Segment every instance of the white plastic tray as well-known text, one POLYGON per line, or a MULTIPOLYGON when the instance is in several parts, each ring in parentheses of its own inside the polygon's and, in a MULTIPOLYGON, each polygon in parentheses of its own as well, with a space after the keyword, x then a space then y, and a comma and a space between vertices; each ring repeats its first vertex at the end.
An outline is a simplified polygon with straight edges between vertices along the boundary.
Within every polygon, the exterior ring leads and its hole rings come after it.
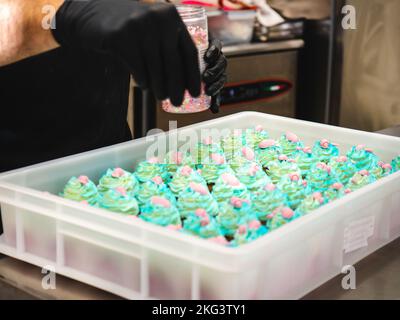
MULTIPOLYGON (((108 167, 117 166, 133 170, 133 166, 144 157, 145 150, 150 143, 144 138, 130 142, 21 169, 0 175, 0 203, 3 219, 4 233, 0 238, 0 252, 39 266, 52 266, 59 273, 130 299, 166 298, 176 299, 256 299, 299 298, 341 272, 343 265, 353 264, 389 242, 400 236, 400 172, 396 173, 315 211, 247 245, 237 248, 228 248, 135 219, 82 205, 44 192, 58 193, 70 176, 84 173, 96 180, 108 167), (364 218, 369 222, 371 235, 368 239, 365 247, 345 253, 345 230, 357 223, 361 223, 364 218)), ((275 137, 288 130, 296 132, 308 145, 323 137, 339 143, 342 151, 354 145, 366 142, 386 162, 400 153, 400 139, 393 137, 340 128, 252 112, 245 112, 179 129, 179 134, 185 134, 205 128, 248 128, 260 123, 275 137)))

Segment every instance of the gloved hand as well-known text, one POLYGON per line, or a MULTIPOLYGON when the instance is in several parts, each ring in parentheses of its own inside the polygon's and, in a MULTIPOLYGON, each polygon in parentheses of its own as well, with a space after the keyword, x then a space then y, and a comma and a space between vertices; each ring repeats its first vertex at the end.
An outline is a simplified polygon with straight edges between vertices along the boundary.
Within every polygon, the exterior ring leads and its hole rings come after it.
POLYGON ((222 49, 222 45, 220 41, 216 39, 211 39, 209 48, 205 54, 204 59, 207 65, 207 66, 203 74, 203 81, 205 84, 205 88, 206 94, 212 97, 211 105, 210 110, 214 113, 218 113, 220 105, 220 92, 224 86, 227 80, 226 70, 227 64, 227 60, 221 50, 222 49))
POLYGON ((197 50, 189 34, 174 5, 162 3, 148 4, 130 0, 94 0, 82 1, 66 0, 55 15, 56 27, 53 31, 54 38, 62 45, 79 47, 109 54, 122 60, 129 69, 138 85, 144 89, 150 89, 160 101, 169 97, 173 104, 177 106, 181 105, 186 88, 192 96, 197 97, 200 93, 200 85, 201 79, 198 62, 198 55, 197 50))

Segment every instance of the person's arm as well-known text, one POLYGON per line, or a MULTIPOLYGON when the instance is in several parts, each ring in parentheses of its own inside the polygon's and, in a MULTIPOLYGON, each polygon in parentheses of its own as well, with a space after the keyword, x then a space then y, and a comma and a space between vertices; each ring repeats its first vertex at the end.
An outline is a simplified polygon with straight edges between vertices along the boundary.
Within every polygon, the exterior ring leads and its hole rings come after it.
POLYGON ((53 49, 59 46, 52 35, 51 30, 43 27, 42 22, 50 21, 52 12, 55 13, 65 0, 0 0, 0 67, 53 49), (42 10, 50 6, 55 10, 42 10))

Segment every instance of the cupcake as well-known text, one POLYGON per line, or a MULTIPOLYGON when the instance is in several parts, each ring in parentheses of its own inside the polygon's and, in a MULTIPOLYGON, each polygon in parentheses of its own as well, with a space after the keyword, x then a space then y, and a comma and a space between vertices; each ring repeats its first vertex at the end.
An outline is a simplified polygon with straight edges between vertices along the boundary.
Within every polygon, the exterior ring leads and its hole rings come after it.
POLYGON ((206 185, 206 182, 198 172, 189 166, 184 166, 179 168, 178 168, 172 179, 168 184, 171 191, 174 195, 177 199, 178 198, 180 194, 184 191, 191 182, 193 182, 201 184, 206 185))
POLYGON ((319 162, 323 162, 328 163, 331 157, 335 157, 339 155, 339 150, 337 146, 337 144, 332 143, 326 139, 322 139, 318 141, 317 141, 314 146, 312 151, 319 161, 319 162))
POLYGON ((287 207, 280 207, 276 209, 267 217, 267 227, 269 231, 272 231, 279 228, 295 219, 295 214, 293 210, 291 208, 287 207))
POLYGON ((223 151, 219 143, 215 143, 212 138, 213 137, 207 137, 197 144, 194 151, 193 156, 196 164, 201 164, 205 161, 206 161, 210 158, 211 154, 215 153, 219 154, 223 154, 223 151))
POLYGON ((224 236, 233 236, 238 227, 242 224, 247 222, 251 217, 251 205, 249 199, 241 199, 236 197, 232 197, 229 202, 221 203, 219 207, 219 213, 216 220, 219 225, 224 236))
POLYGON ((187 165, 193 167, 194 167, 194 161, 190 154, 186 152, 176 151, 171 151, 166 154, 164 161, 165 166, 170 178, 174 175, 178 168, 179 167, 187 165))
POLYGON ((234 155, 232 159, 228 162, 231 167, 235 172, 243 166, 251 162, 256 162, 256 157, 255 153, 252 148, 247 147, 243 147, 238 153, 234 155))
POLYGON ((255 193, 253 193, 252 199, 252 209, 254 213, 260 221, 265 222, 267 221, 267 216, 273 212, 276 208, 281 207, 287 206, 287 196, 281 191, 273 184, 267 184, 262 188, 255 193))
POLYGON ((345 156, 341 156, 337 157, 332 157, 328 164, 332 171, 332 174, 338 181, 344 185, 346 185, 354 174, 355 174, 357 170, 355 166, 351 160, 345 156))
POLYGON ((191 213, 198 209, 202 209, 206 210, 209 215, 216 216, 218 213, 218 205, 214 198, 211 195, 207 187, 202 184, 190 182, 189 186, 180 195, 177 205, 182 218, 185 218, 191 213))
POLYGON ((266 234, 268 230, 257 220, 253 220, 246 224, 240 225, 235 233, 234 238, 232 242, 232 246, 238 246, 246 244, 255 240, 266 234))
POLYGON ((298 173, 292 173, 283 177, 277 186, 281 191, 287 195, 287 202, 290 207, 295 210, 301 202, 310 192, 309 188, 306 181, 302 179, 298 173))
POLYGON ((298 207, 295 212, 295 218, 297 218, 305 215, 312 211, 313 211, 319 208, 325 204, 326 200, 323 195, 319 192, 316 192, 310 195, 309 195, 302 201, 298 207))
POLYGON ((146 182, 141 184, 138 191, 135 195, 139 203, 140 207, 141 207, 147 204, 153 196, 160 196, 168 199, 171 203, 175 205, 176 201, 175 197, 164 182, 160 176, 157 176, 146 182))
POLYGON ((345 188, 345 187, 342 183, 336 182, 337 183, 333 183, 323 194, 325 199, 329 202, 333 201, 342 197, 347 194, 351 192, 351 190, 345 188))
POLYGON ((257 159, 257 160, 263 167, 264 168, 268 168, 269 161, 270 162, 275 161, 277 160, 279 155, 282 154, 282 149, 279 144, 275 140, 271 139, 265 139, 267 140, 263 140, 256 146, 255 151, 257 159))
POLYGON ((317 163, 318 162, 319 162, 317 157, 313 154, 312 150, 310 147, 306 147, 302 148, 299 147, 298 149, 292 156, 301 171, 302 177, 305 178, 310 171, 311 167, 317 163))
POLYGON ((120 187, 124 188, 128 193, 134 194, 139 189, 139 184, 135 176, 127 171, 120 168, 113 169, 108 169, 106 173, 100 178, 98 186, 97 186, 99 193, 104 193, 111 189, 116 189, 114 188, 120 187))
POLYGON ((250 192, 255 192, 262 188, 267 184, 271 183, 271 180, 258 164, 250 162, 245 164, 236 171, 236 175, 240 182, 244 184, 250 192))
POLYGON ((381 161, 379 161, 378 164, 371 169, 370 172, 376 179, 380 179, 385 177, 391 174, 392 170, 392 165, 388 163, 385 163, 381 161))
POLYGON ((392 169, 392 173, 394 173, 400 170, 400 155, 399 155, 393 159, 391 163, 392 169))
POLYGON ((139 207, 137 202, 135 198, 130 195, 124 187, 118 187, 114 189, 110 189, 102 194, 101 195, 98 203, 100 208, 115 212, 120 213, 127 215, 132 215, 137 216, 139 213, 139 207))
POLYGON ((301 172, 296 162, 297 161, 293 159, 289 159, 286 155, 280 155, 276 161, 273 161, 269 163, 268 168, 266 172, 274 184, 277 184, 281 179, 283 177, 291 173, 295 173, 301 176, 301 172))
POLYGON ((229 161, 238 153, 240 152, 245 145, 245 140, 243 136, 242 130, 234 130, 233 134, 231 134, 224 138, 221 142, 221 146, 225 155, 226 159, 229 161))
POLYGON ((67 199, 92 205, 96 205, 98 198, 98 191, 95 184, 86 176, 79 176, 78 178, 74 177, 70 178, 64 188, 62 193, 59 195, 67 199))
POLYGON ((184 231, 190 234, 198 236, 202 238, 213 239, 221 237, 222 235, 221 231, 213 216, 204 209, 203 208, 195 209, 188 215, 183 224, 184 231))
POLYGON ((239 181, 236 176, 230 173, 224 173, 216 182, 213 188, 212 193, 213 197, 219 204, 227 202, 233 197, 250 200, 250 194, 247 189, 245 185, 239 181))
POLYGON ((138 180, 142 183, 143 183, 152 179, 157 176, 160 176, 164 181, 168 181, 169 175, 168 177, 168 173, 166 169, 166 165, 159 163, 161 162, 158 158, 154 157, 144 161, 141 161, 138 165, 136 169, 135 174, 138 180))
POLYGON ((365 147, 365 145, 356 145, 358 146, 353 146, 351 150, 347 153, 347 157, 353 162, 356 167, 357 171, 364 170, 370 170, 375 166, 377 165, 378 161, 378 157, 374 154, 372 150, 365 147))
POLYGON ((198 165, 199 170, 200 168, 201 175, 204 179, 211 190, 217 180, 222 174, 227 173, 234 173, 230 167, 227 163, 223 155, 216 153, 210 154, 210 158, 201 165, 198 165))
POLYGON ((335 178, 330 167, 326 164, 323 162, 319 162, 312 167, 308 175, 307 176, 307 181, 309 185, 310 188, 314 191, 325 192, 328 188, 331 185, 335 182, 335 178))
POLYGON ((286 132, 288 133, 283 134, 279 140, 278 142, 282 148, 283 154, 290 156, 297 151, 297 148, 303 148, 304 146, 303 144, 295 134, 291 132, 286 132))
POLYGON ((142 208, 141 213, 139 217, 145 221, 159 225, 164 227, 171 226, 180 227, 182 225, 180 215, 177 209, 174 205, 168 198, 160 196, 153 196, 146 203, 142 208))
POLYGON ((258 146, 260 142, 269 138, 268 132, 260 125, 258 125, 253 128, 244 130, 244 140, 245 138, 246 145, 253 149, 254 149, 258 146))
POLYGON ((372 175, 366 170, 362 170, 358 172, 350 179, 350 180, 346 187, 348 189, 352 191, 353 192, 367 185, 376 181, 376 178, 372 175))

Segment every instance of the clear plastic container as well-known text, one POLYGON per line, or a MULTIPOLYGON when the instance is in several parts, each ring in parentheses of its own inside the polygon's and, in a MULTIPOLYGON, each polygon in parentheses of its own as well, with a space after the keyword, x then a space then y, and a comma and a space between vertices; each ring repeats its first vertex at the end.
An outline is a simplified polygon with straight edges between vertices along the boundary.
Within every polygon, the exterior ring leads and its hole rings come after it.
MULTIPOLYGON (((203 58, 205 53, 209 46, 207 17, 204 8, 199 6, 181 5, 176 5, 177 9, 191 36, 195 43, 199 53, 199 62, 200 72, 203 73, 206 66, 203 58)), ((164 100, 162 103, 163 110, 170 113, 195 113, 207 110, 210 106, 211 98, 204 93, 204 85, 202 85, 201 95, 197 98, 192 98, 186 90, 183 103, 181 106, 175 106, 168 100, 164 100)))

